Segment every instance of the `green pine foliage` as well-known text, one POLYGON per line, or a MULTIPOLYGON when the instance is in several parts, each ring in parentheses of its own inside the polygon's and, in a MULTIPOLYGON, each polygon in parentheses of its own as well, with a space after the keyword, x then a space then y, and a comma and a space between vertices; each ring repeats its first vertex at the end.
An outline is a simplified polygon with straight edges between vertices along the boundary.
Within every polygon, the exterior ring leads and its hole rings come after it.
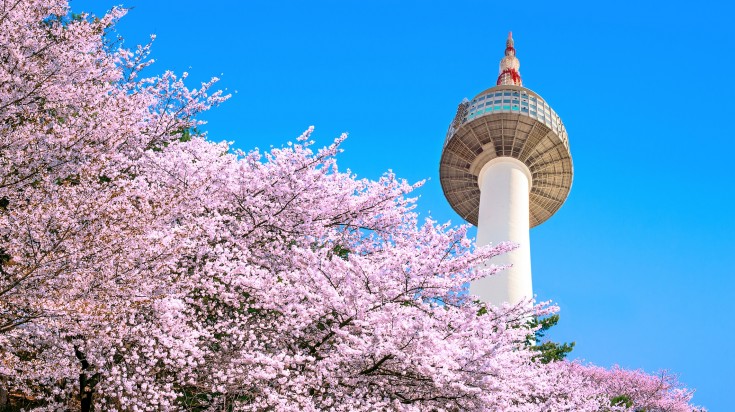
POLYGON ((534 358, 542 363, 546 364, 557 361, 563 360, 574 348, 576 342, 566 343, 558 343, 546 340, 542 342, 542 339, 550 328, 556 325, 559 320, 559 314, 555 314, 542 318, 535 318, 528 323, 529 328, 533 328, 540 327, 536 331, 534 335, 529 335, 528 343, 531 350, 539 352, 534 358))

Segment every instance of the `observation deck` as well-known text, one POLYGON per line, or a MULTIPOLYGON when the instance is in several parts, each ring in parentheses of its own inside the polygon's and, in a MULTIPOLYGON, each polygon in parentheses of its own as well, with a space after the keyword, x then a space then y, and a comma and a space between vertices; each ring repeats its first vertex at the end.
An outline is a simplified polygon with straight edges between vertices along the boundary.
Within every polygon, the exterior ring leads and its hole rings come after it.
MULTIPOLYGON (((532 177, 529 199, 529 226, 534 227, 549 219, 562 205, 570 192, 573 176, 573 167, 566 129, 560 118, 538 94, 520 85, 501 84, 484 91, 469 101, 465 99, 458 107, 457 113, 448 130, 440 163, 440 180, 445 196, 455 211, 464 219, 473 225, 477 225, 480 201, 480 189, 478 185, 478 176, 483 166, 492 159, 499 157, 511 157, 519 160, 527 166, 532 177)), ((512 38, 509 43, 512 48, 512 38)))

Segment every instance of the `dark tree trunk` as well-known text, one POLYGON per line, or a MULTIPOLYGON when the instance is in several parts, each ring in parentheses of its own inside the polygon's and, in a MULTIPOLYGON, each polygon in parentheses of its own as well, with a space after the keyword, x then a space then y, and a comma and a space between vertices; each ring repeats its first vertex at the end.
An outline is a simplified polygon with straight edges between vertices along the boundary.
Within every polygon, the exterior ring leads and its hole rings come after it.
POLYGON ((8 405, 8 392, 5 387, 3 382, 1 380, 0 383, 0 410, 1 410, 6 406, 8 405))
POLYGON ((85 374, 81 373, 79 378, 80 386, 81 408, 81 412, 92 412, 92 394, 93 396, 92 388, 88 385, 88 381, 85 374))
POLYGON ((75 354, 81 365, 81 372, 79 376, 81 408, 81 412, 93 412, 93 400, 94 388, 99 378, 99 374, 95 374, 89 378, 87 372, 91 368, 85 354, 83 353, 75 346, 75 354))

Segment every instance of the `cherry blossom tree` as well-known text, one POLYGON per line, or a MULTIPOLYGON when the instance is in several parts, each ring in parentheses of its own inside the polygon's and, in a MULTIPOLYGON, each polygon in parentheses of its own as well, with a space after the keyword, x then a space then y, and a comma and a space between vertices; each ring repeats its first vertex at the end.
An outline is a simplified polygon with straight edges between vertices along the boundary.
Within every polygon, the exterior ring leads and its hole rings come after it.
POLYGON ((102 18, 70 17, 66 1, 13 1, 0 4, 0 208, 0 376, 7 386, 31 397, 47 396, 44 402, 66 399, 72 392, 87 407, 92 393, 101 376, 97 356, 113 356, 114 345, 128 346, 140 324, 132 328, 119 327, 135 317, 155 317, 160 276, 168 276, 165 261, 175 255, 156 234, 161 224, 168 231, 166 203, 173 198, 150 196, 151 187, 137 171, 146 151, 158 150, 195 125, 194 115, 225 98, 219 92, 207 97, 207 83, 198 90, 188 90, 173 73, 143 79, 140 72, 149 64, 147 46, 131 52, 109 43, 105 34, 126 11, 116 8, 102 18))
POLYGON ((467 294, 466 283, 503 269, 484 263, 514 247, 508 243, 473 250, 466 227, 453 227, 417 217, 410 194, 416 187, 388 173, 378 180, 360 179, 336 166, 342 136, 324 149, 316 149, 309 130, 289 145, 266 152, 243 152, 193 133, 197 115, 228 98, 219 92, 208 93, 215 80, 190 90, 173 72, 147 78, 149 45, 130 52, 112 38, 114 23, 126 13, 118 7, 101 18, 70 15, 66 0, 17 0, 0 5, 0 361, 0 401, 40 411, 72 410, 309 411, 425 410, 584 411, 691 411, 691 392, 682 388, 671 375, 601 368, 563 361, 544 363, 527 346, 529 318, 556 313, 552 304, 487 307, 467 294))

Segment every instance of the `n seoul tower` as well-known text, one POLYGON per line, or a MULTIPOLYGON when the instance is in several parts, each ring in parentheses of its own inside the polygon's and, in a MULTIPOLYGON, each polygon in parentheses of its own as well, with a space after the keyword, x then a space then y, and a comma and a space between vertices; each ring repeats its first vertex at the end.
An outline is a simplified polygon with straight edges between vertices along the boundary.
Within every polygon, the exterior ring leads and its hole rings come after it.
POLYGON ((566 130, 560 118, 540 96, 522 85, 512 33, 509 33, 504 56, 501 61, 496 85, 461 103, 447 133, 440 164, 440 180, 445 196, 453 208, 463 219, 477 226, 477 246, 509 241, 519 244, 519 249, 494 258, 494 263, 513 266, 491 277, 472 282, 470 292, 480 297, 482 301, 498 306, 506 303, 515 304, 533 297, 531 271, 529 229, 546 221, 561 207, 570 192, 573 176, 573 168, 566 130))

